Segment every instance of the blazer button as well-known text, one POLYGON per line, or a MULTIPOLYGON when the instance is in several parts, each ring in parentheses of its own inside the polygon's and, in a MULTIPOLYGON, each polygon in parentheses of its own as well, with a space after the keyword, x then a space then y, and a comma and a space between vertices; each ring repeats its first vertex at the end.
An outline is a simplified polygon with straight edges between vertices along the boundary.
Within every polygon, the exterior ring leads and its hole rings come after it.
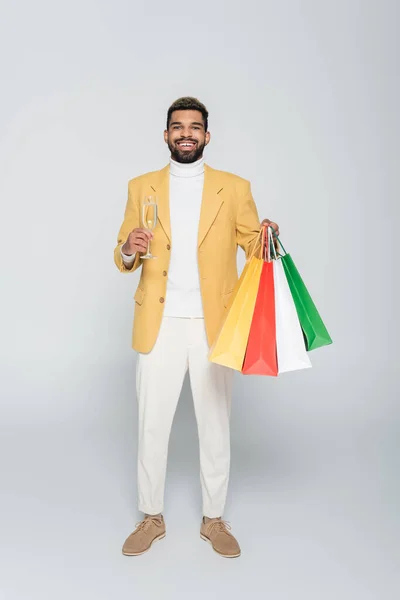
POLYGON ((169 250, 170 250, 171 247, 169 243, 167 246, 168 251, 169 250))
POLYGON ((163 276, 167 276, 167 271, 163 271, 163 276))
POLYGON ((164 298, 162 297, 159 299, 160 303, 164 303, 164 298))

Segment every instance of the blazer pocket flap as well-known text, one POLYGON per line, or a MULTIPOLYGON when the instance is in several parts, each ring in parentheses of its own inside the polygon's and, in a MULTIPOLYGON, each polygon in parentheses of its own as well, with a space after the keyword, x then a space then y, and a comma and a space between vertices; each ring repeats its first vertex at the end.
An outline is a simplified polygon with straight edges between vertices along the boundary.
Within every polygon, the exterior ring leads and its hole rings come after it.
POLYGON ((134 299, 136 303, 140 305, 142 304, 145 293, 145 291, 140 287, 138 287, 134 296, 134 299))

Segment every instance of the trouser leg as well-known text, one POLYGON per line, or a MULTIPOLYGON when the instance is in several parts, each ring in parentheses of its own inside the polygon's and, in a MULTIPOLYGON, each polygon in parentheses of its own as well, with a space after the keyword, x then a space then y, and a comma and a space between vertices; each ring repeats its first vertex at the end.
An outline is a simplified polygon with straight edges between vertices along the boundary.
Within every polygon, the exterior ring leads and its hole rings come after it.
POLYGON ((138 509, 148 514, 157 514, 164 510, 164 494, 169 438, 173 420, 188 365, 187 344, 185 319, 165 317, 162 321, 157 340, 151 353, 138 353, 136 367, 136 384, 138 408, 138 509))
POLYGON ((230 461, 230 419, 233 377, 234 373, 232 369, 208 361, 209 350, 204 323, 204 319, 192 319, 189 343, 189 372, 199 437, 200 459, 200 475, 203 503, 203 515, 210 517, 217 517, 222 516, 225 504, 229 479, 230 461))

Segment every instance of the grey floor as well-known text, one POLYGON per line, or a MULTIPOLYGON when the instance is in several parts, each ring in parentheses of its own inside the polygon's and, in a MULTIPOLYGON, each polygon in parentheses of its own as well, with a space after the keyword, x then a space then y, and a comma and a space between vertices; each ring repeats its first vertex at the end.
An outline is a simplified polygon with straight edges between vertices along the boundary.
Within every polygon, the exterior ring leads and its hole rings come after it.
POLYGON ((309 397, 318 392, 308 375, 297 374, 304 396, 284 401, 285 390, 292 389, 292 375, 278 383, 258 380, 255 388, 269 390, 270 398, 246 398, 243 380, 236 383, 232 416, 232 456, 230 486, 225 515, 243 550, 240 559, 222 559, 199 536, 201 512, 197 435, 188 379, 186 378, 171 435, 165 500, 166 538, 154 545, 151 551, 139 557, 124 557, 120 547, 140 516, 136 509, 136 411, 125 381, 111 404, 107 418, 97 416, 95 398, 86 390, 93 413, 92 424, 75 422, 54 411, 54 425, 23 422, 3 428, 1 440, 2 483, 1 508, 2 523, 0 540, 1 560, 0 597, 5 600, 92 599, 176 597, 196 599, 263 597, 275 600, 366 600, 373 599, 394 600, 399 597, 399 544, 397 458, 393 423, 371 413, 357 425, 362 398, 354 398, 349 412, 342 412, 348 400, 344 397, 327 407, 328 388, 316 404, 309 397))

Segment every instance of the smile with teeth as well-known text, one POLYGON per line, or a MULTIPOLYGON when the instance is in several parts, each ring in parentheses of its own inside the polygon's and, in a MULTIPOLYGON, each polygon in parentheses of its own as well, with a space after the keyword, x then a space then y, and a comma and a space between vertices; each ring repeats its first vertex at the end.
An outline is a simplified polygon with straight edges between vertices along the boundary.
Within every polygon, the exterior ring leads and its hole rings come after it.
POLYGON ((186 149, 190 149, 194 148, 195 144, 194 142, 178 142, 177 145, 181 148, 186 149))

